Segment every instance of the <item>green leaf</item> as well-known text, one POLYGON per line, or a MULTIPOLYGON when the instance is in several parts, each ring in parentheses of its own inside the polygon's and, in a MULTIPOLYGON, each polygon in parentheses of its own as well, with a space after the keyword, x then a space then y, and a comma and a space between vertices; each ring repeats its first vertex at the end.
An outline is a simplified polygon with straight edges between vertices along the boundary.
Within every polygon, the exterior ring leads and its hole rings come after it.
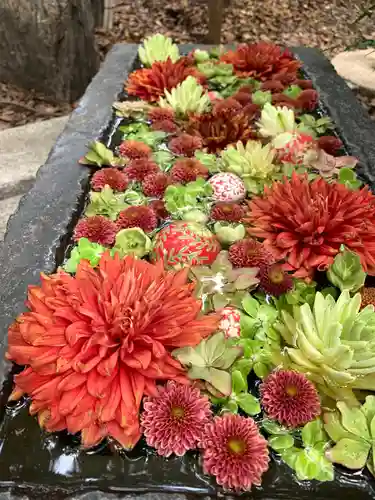
POLYGON ((270 367, 262 363, 255 363, 253 369, 258 378, 262 379, 266 377, 270 372, 271 371, 270 367))
POLYGON ((252 364, 251 360, 242 358, 242 359, 237 360, 232 366, 232 373, 236 370, 240 371, 244 379, 246 379, 252 368, 252 364))
POLYGON ((365 415, 363 413, 359 408, 349 408, 345 402, 341 401, 336 404, 341 413, 341 419, 343 427, 348 431, 361 438, 370 440, 371 439, 365 415))
MULTIPOLYGON (((366 397, 365 402, 362 406, 361 409, 365 416, 368 423, 371 423, 373 419, 375 416, 375 396, 370 395, 366 397)), ((372 430, 371 430, 371 434, 373 439, 375 439, 375 433, 372 432, 372 430)))
POLYGON ((221 411, 224 412, 229 412, 235 414, 239 413, 238 412, 238 406, 235 400, 231 399, 229 399, 223 406, 221 411))
POLYGON ((327 441, 327 436, 324 431, 322 421, 318 418, 313 421, 308 423, 303 427, 302 432, 302 439, 305 447, 312 447, 316 444, 323 441, 327 441))
POLYGON ((260 307, 258 301, 249 295, 242 302, 242 306, 245 311, 249 316, 253 318, 257 318, 258 312, 260 307))
POLYGON ((302 90, 298 85, 292 85, 282 92, 292 99, 297 99, 300 94, 301 94, 302 90))
POLYGON ((275 435, 284 435, 289 433, 288 429, 287 429, 283 427, 275 421, 270 420, 268 419, 264 419, 262 423, 262 427, 268 434, 275 435))
POLYGON ((280 452, 281 451, 285 450, 294 446, 294 438, 289 434, 286 434, 282 435, 277 435, 271 436, 268 440, 269 446, 276 451, 280 452))
POLYGON ((233 371, 232 372, 232 390, 235 394, 239 394, 248 390, 246 378, 242 375, 241 371, 237 370, 233 371))
POLYGON ((253 395, 249 393, 244 393, 246 394, 240 394, 236 396, 236 401, 239 406, 246 414, 251 415, 255 415, 259 414, 261 410, 260 405, 258 399, 253 396, 253 395))
POLYGON ((253 338, 256 331, 259 325, 259 323, 256 319, 252 318, 246 314, 242 313, 241 314, 240 324, 241 332, 241 337, 246 338, 253 338))
POLYGON ((331 439, 335 442, 337 442, 344 438, 350 438, 354 437, 352 433, 349 432, 342 426, 340 416, 338 412, 328 412, 323 415, 324 425, 325 430, 328 434, 331 439))
POLYGON ((360 469, 365 466, 371 446, 370 444, 360 439, 353 439, 343 438, 334 447, 327 451, 327 456, 330 461, 340 464, 350 469, 360 469))

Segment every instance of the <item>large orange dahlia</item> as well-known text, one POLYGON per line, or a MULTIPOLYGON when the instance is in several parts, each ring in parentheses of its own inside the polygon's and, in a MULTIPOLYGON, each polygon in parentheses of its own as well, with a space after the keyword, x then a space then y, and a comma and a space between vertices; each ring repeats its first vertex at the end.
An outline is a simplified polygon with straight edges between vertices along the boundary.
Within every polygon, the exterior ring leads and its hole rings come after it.
POLYGON ((127 82, 126 89, 129 95, 133 95, 150 102, 156 102, 161 97, 165 95, 165 90, 169 91, 183 81, 189 76, 193 76, 201 83, 205 83, 205 77, 194 67, 189 65, 186 58, 182 58, 174 63, 169 58, 163 62, 154 62, 150 68, 145 68, 137 70, 131 73, 127 82))
POLYGON ((245 221, 252 226, 247 230, 251 235, 263 239, 265 247, 269 249, 278 261, 284 261, 283 270, 293 271, 297 277, 311 277, 316 269, 324 269, 332 263, 342 244, 359 255, 365 271, 375 276, 375 196, 366 188, 354 192, 340 183, 328 183, 320 177, 309 183, 306 177, 294 173, 291 179, 286 179, 282 182, 276 182, 269 188, 265 188, 263 196, 253 198, 249 203, 250 213, 245 221))
POLYGON ((67 430, 71 433, 81 432, 82 444, 87 447, 94 445, 106 437, 112 437, 127 449, 133 447, 140 438, 139 409, 143 395, 158 395, 156 382, 170 379, 187 382, 182 367, 169 353, 177 347, 194 346, 216 329, 218 322, 216 315, 200 316, 201 302, 193 296, 194 284, 187 284, 187 269, 178 272, 164 271, 162 261, 154 265, 130 256, 122 260, 117 256, 112 257, 107 253, 102 256, 98 267, 94 269, 84 260, 79 266, 75 278, 62 270, 52 276, 41 275, 41 286, 29 286, 28 305, 30 312, 23 313, 9 329, 9 344, 7 358, 25 367, 21 373, 15 376, 15 388, 10 399, 17 399, 26 392, 31 398, 30 414, 37 414, 40 425, 48 431, 67 430))
POLYGON ((271 43, 263 42, 247 44, 240 44, 236 50, 227 52, 221 56, 221 61, 227 63, 232 64, 237 75, 243 77, 252 77, 263 81, 271 79, 278 79, 287 75, 293 79, 297 78, 297 71, 301 66, 300 62, 296 60, 291 52, 271 43))

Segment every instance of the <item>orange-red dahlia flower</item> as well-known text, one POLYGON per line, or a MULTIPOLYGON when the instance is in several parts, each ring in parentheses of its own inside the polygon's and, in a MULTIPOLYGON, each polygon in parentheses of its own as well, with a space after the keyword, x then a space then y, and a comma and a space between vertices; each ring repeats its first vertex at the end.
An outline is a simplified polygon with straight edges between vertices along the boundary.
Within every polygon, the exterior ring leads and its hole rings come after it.
POLYGON ((200 316, 201 301, 194 297, 194 283, 187 284, 188 269, 177 272, 165 272, 162 260, 155 265, 129 256, 124 259, 106 253, 102 256, 98 267, 94 269, 86 262, 79 263, 75 278, 62 270, 51 276, 41 275, 41 286, 30 286, 27 305, 31 311, 24 313, 10 326, 7 358, 27 367, 15 377, 15 388, 10 398, 16 399, 26 392, 31 398, 30 414, 37 414, 40 424, 50 432, 66 429, 71 433, 81 432, 82 442, 85 447, 93 446, 107 436, 113 438, 126 448, 132 448, 140 438, 139 410, 143 394, 157 396, 156 381, 171 379, 185 383, 186 377, 180 364, 169 353, 177 347, 194 346, 216 329, 219 319, 217 315, 200 316))
POLYGON ((328 183, 320 177, 309 183, 306 176, 293 173, 292 178, 273 184, 271 188, 266 187, 262 197, 255 197, 249 202, 250 212, 249 217, 244 220, 252 226, 248 229, 248 233, 264 240, 264 244, 273 254, 278 261, 286 261, 283 265, 284 270, 293 272, 296 277, 311 277, 316 269, 324 269, 332 263, 342 244, 359 255, 365 271, 375 276, 375 196, 366 188, 354 192, 340 183, 328 183))
POLYGON ((163 62, 154 62, 151 67, 137 70, 131 73, 127 82, 126 89, 129 95, 133 95, 150 102, 156 102, 161 97, 165 95, 165 90, 169 91, 183 81, 189 76, 195 77, 200 83, 204 83, 206 79, 203 74, 198 71, 195 67, 189 65, 187 59, 183 58, 174 63, 169 58, 163 62))
POLYGON ((237 75, 243 77, 252 77, 263 81, 272 78, 278 78, 286 74, 292 75, 297 79, 297 72, 301 65, 293 56, 291 52, 271 43, 263 42, 247 44, 240 44, 236 50, 227 52, 221 56, 221 61, 227 63, 232 64, 237 75))

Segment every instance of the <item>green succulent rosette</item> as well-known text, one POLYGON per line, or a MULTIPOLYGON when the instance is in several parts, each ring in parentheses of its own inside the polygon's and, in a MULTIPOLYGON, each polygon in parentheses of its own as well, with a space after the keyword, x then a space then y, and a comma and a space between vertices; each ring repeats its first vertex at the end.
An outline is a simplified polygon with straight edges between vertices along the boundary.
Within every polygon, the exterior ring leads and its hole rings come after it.
POLYGON ((331 283, 342 291, 347 291, 354 293, 364 286, 366 275, 362 267, 359 255, 346 249, 343 247, 338 255, 336 255, 334 261, 327 271, 327 277, 331 283))
POLYGON ((128 255, 132 255, 141 258, 150 253, 152 249, 152 243, 150 238, 146 235, 142 229, 138 228, 127 228, 119 231, 116 236, 115 244, 112 250, 113 253, 118 253, 122 257, 128 255))
POLYGON ((91 191, 89 197, 90 197, 90 201, 85 211, 85 215, 88 217, 96 215, 102 215, 107 217, 112 220, 116 220, 120 212, 129 206, 128 202, 125 199, 125 193, 115 194, 113 190, 107 185, 99 192, 91 191))
POLYGON ((169 57, 172 62, 176 62, 180 57, 178 45, 174 44, 171 38, 167 37, 162 34, 156 34, 145 39, 142 46, 139 47, 138 52, 139 57, 142 63, 146 66, 151 66, 155 62, 162 61, 160 62, 166 61, 169 57))
POLYGON ((63 267, 64 270, 69 273, 75 273, 77 269, 79 263, 83 260, 89 261, 90 265, 94 267, 98 264, 101 256, 106 249, 105 247, 97 243, 93 243, 86 238, 80 238, 76 246, 72 250, 69 258, 63 267))
POLYGON ((172 108, 177 116, 185 117, 189 113, 194 113, 201 114, 207 111, 211 105, 210 99, 206 91, 203 86, 199 84, 197 80, 192 76, 188 76, 185 80, 170 91, 165 90, 165 97, 159 99, 159 106, 163 108, 172 108))

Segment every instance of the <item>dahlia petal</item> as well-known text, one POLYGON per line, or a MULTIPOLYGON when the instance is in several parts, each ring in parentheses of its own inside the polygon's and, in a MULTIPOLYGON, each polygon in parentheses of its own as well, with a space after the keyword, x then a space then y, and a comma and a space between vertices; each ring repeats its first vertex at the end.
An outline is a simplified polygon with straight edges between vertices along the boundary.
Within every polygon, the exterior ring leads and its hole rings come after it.
POLYGON ((70 414, 80 403, 87 392, 87 388, 83 386, 79 386, 75 388, 68 391, 63 392, 60 398, 59 403, 59 413, 64 416, 70 414))
POLYGON ((87 378, 85 374, 82 374, 72 371, 71 372, 61 379, 57 387, 58 391, 69 391, 75 389, 81 385, 86 382, 87 378))
POLYGON ((89 331, 87 323, 83 321, 75 321, 68 326, 65 330, 66 339, 71 346, 75 345, 79 339, 89 337, 92 332, 89 331))
POLYGON ((89 426, 92 420, 92 411, 86 411, 88 412, 83 412, 75 415, 71 414, 66 416, 66 426, 68 431, 73 434, 80 432, 82 428, 90 427, 89 426))
POLYGON ((118 364, 119 352, 120 351, 115 351, 114 353, 107 358, 102 360, 97 366, 97 370, 99 374, 105 376, 110 377, 113 373, 115 369, 117 369, 118 364))
POLYGON ((108 422, 114 419, 116 414, 116 411, 120 403, 121 399, 121 391, 118 383, 113 383, 110 388, 107 399, 99 402, 99 406, 96 410, 97 415, 98 419, 102 422, 108 422))
POLYGON ((131 380, 132 388, 135 400, 135 404, 137 408, 139 408, 142 398, 144 392, 145 382, 145 377, 138 372, 134 371, 133 371, 131 375, 131 380))
POLYGON ((94 423, 91 423, 88 427, 84 428, 81 433, 82 442, 83 448, 88 448, 96 445, 100 443, 105 436, 105 429, 94 423))
POLYGON ((89 372, 87 378, 87 390, 89 394, 96 398, 101 399, 106 392, 116 374, 114 371, 110 377, 100 375, 95 367, 94 369, 89 372))
POLYGON ((118 424, 115 420, 114 420, 106 424, 107 431, 123 448, 127 450, 131 450, 136 444, 139 440, 141 436, 139 425, 134 425, 133 427, 129 427, 125 429, 118 424))

